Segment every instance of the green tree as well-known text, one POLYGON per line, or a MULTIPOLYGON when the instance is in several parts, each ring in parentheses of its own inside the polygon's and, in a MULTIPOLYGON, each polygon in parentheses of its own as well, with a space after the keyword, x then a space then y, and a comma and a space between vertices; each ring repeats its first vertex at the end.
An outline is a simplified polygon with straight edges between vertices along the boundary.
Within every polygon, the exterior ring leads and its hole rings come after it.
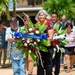
POLYGON ((2 13, 2 9, 5 8, 5 12, 7 17, 8 22, 10 20, 10 16, 9 7, 8 8, 9 2, 11 0, 0 0, 0 9, 1 7, 0 11, 1 9, 0 13, 2 13))
POLYGON ((0 19, 1 21, 1 17, 2 11, 4 7, 4 5, 2 4, 0 4, 0 19))
POLYGON ((73 0, 46 0, 48 1, 44 2, 43 7, 50 15, 52 12, 57 12, 59 15, 59 17, 62 17, 60 16, 65 15, 69 18, 74 18, 75 12, 75 3, 74 5, 73 0))

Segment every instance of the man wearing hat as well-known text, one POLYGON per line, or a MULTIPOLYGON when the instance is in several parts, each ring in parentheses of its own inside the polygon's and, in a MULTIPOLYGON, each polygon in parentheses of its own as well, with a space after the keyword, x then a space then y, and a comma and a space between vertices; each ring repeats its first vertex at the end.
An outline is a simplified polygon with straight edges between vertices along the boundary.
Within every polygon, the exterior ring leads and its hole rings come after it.
POLYGON ((23 50, 18 50, 16 47, 16 43, 14 42, 18 41, 14 39, 14 33, 15 31, 19 31, 19 26, 18 28, 19 22, 17 19, 18 18, 13 17, 12 19, 11 17, 10 26, 11 27, 7 28, 6 33, 6 41, 8 42, 7 51, 7 56, 11 58, 12 62, 12 66, 14 75, 26 75, 26 66, 25 68, 26 64, 26 60, 27 59, 23 58, 23 52, 24 54, 23 50))

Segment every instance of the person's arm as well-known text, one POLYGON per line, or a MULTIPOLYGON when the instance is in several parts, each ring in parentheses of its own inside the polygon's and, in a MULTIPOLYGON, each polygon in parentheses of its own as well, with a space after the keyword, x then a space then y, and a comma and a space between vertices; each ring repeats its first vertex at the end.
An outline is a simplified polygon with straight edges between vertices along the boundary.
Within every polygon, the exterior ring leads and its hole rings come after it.
POLYGON ((55 30, 52 29, 48 30, 48 36, 49 36, 48 40, 53 41, 54 31, 55 30))
POLYGON ((11 31, 10 32, 10 27, 6 29, 5 35, 5 39, 7 42, 9 38, 12 38, 11 31))
POLYGON ((16 42, 18 40, 20 39, 15 40, 17 39, 12 38, 12 34, 10 30, 10 28, 8 28, 6 29, 5 40, 11 42, 9 43, 16 42))
POLYGON ((10 38, 7 40, 11 43, 19 41, 17 40, 22 40, 22 38, 14 39, 15 38, 10 38))
POLYGON ((8 41, 11 43, 15 42, 18 41, 13 38, 9 38, 8 41))

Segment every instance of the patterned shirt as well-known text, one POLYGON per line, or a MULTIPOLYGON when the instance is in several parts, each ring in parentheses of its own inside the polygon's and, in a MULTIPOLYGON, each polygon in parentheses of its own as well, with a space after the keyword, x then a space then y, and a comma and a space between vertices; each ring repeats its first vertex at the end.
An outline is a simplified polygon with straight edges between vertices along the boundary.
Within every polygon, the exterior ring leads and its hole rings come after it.
MULTIPOLYGON (((19 59, 23 58, 23 51, 22 50, 18 50, 16 47, 16 43, 15 42, 11 43, 7 40, 10 38, 14 38, 14 32, 16 32, 12 30, 10 26, 9 28, 6 29, 6 41, 8 41, 7 50, 7 56, 15 60, 19 60, 19 59)), ((19 31, 19 27, 18 30, 16 31, 19 31)))

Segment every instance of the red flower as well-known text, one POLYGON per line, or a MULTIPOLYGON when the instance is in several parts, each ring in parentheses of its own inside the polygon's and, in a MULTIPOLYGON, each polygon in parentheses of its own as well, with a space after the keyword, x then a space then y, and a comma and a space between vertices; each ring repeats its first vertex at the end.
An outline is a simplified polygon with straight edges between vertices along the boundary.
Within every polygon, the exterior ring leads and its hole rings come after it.
POLYGON ((22 44, 22 47, 24 47, 24 44, 22 44))
POLYGON ((31 49, 34 47, 30 46, 31 49))
POLYGON ((31 48, 32 52, 36 52, 35 51, 34 47, 32 50, 31 48))
POLYGON ((53 46, 56 46, 56 42, 53 42, 53 46))
POLYGON ((30 32, 27 32, 28 35, 30 32))
POLYGON ((31 41, 34 42, 34 40, 31 41))
POLYGON ((46 25, 50 25, 50 20, 47 20, 46 25))
POLYGON ((26 42, 26 40, 23 41, 26 42))
POLYGON ((36 32, 34 31, 36 30, 32 30, 32 33, 36 32))
POLYGON ((59 47, 61 43, 59 40, 58 43, 59 47))
POLYGON ((35 48, 32 46, 30 46, 32 52, 35 52, 35 48))
POLYGON ((54 35, 56 32, 56 30, 54 30, 54 35))
POLYGON ((36 28, 36 30, 39 30, 39 28, 36 28))

